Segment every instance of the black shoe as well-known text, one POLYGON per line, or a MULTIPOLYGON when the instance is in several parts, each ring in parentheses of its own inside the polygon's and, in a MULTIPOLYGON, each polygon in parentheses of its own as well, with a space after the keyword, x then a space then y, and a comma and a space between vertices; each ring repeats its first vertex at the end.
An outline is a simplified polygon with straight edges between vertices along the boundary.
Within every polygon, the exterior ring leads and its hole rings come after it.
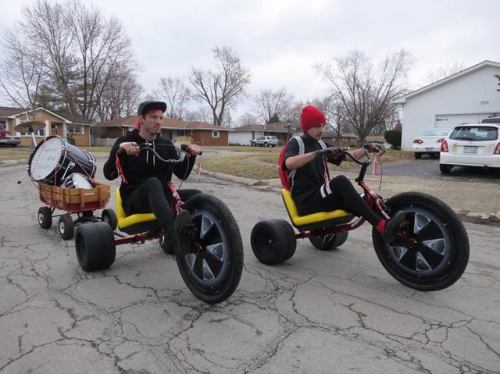
POLYGON ((406 221, 406 212, 400 211, 398 211, 390 220, 386 222, 386 225, 384 231, 382 235, 386 242, 392 242, 396 237, 399 232, 401 224, 406 221))
POLYGON ((171 229, 163 234, 164 238, 164 245, 163 243, 162 248, 166 254, 175 254, 178 250, 179 243, 178 242, 178 238, 175 230, 173 226, 171 229))
POLYGON ((176 216, 174 225, 176 234, 178 241, 178 245, 176 253, 178 255, 183 256, 194 251, 194 240, 195 226, 192 222, 192 216, 187 210, 183 210, 176 216))

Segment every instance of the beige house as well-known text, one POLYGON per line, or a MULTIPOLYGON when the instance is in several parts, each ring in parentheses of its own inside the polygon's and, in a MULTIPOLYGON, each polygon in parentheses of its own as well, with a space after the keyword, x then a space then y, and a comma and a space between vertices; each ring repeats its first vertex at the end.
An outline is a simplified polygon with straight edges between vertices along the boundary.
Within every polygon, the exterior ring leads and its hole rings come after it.
POLYGON ((35 131, 35 138, 37 143, 43 140, 48 136, 57 135, 73 141, 76 146, 82 147, 91 145, 91 128, 93 125, 86 123, 81 118, 65 113, 57 111, 50 111, 43 108, 39 108, 27 111, 26 109, 9 107, 0 107, 0 124, 3 124, 7 132, 11 135, 16 135, 21 137, 21 146, 31 146, 31 134, 24 132, 16 132, 16 125, 29 121, 40 121, 45 123, 45 128, 35 131))

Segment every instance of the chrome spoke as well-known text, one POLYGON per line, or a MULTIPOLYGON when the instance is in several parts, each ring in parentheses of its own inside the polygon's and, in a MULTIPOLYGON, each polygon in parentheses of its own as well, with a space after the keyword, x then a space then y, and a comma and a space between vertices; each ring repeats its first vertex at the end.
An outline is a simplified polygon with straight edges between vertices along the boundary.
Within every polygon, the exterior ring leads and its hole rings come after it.
POLYGON ((413 233, 416 234, 420 233, 432 220, 428 217, 422 214, 416 213, 415 214, 414 225, 413 229, 413 233))
POLYGON ((425 271, 432 270, 432 268, 429 264, 424 257, 421 252, 417 252, 416 255, 416 270, 419 271, 425 271))
POLYGON ((214 223, 211 219, 204 215, 203 215, 201 220, 200 235, 200 239, 204 239, 206 235, 211 229, 214 225, 214 223))
POLYGON ((211 280, 209 279, 214 279, 215 277, 210 267, 205 259, 203 261, 203 278, 206 279, 211 280))
POLYGON ((409 250, 405 247, 399 246, 392 246, 391 248, 395 257, 399 263, 401 260, 407 252, 409 250))
POLYGON ((206 250, 220 261, 222 262, 224 257, 224 250, 223 243, 221 242, 219 243, 218 243, 206 246, 206 250))
POLYGON ((446 251, 446 242, 444 238, 439 238, 441 239, 435 239, 422 241, 422 245, 423 245, 439 255, 444 256, 444 255, 446 251))

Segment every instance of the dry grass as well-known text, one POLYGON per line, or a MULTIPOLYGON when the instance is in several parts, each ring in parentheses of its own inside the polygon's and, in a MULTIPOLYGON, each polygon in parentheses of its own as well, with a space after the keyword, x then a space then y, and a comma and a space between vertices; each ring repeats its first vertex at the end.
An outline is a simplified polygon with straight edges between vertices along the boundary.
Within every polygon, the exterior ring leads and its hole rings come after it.
MULTIPOLYGON (((275 152, 271 153, 263 153, 227 156, 214 157, 204 160, 202 165, 204 169, 217 172, 261 180, 266 179, 278 178, 277 161, 278 163, 278 153, 275 152)), ((406 160, 413 157, 412 152, 397 151, 389 150, 382 158, 383 163, 406 160)), ((354 171, 359 170, 359 166, 349 160, 337 167, 332 165, 330 168, 332 172, 341 171, 354 171)))
POLYGON ((0 147, 0 161, 11 160, 20 160, 24 159, 27 162, 31 153, 31 149, 30 148, 20 147, 2 147, 4 146, 0 147))

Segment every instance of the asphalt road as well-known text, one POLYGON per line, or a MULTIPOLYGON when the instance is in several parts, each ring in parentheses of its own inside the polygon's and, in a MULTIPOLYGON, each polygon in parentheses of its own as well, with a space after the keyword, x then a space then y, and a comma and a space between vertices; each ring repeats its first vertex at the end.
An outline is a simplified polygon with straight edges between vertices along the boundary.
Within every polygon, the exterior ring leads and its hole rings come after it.
POLYGON ((450 173, 446 175, 441 174, 439 167, 439 159, 423 158, 405 162, 388 164, 383 166, 383 172, 385 175, 418 177, 427 178, 449 180, 454 180, 467 182, 488 183, 500 183, 500 169, 467 168, 463 167, 454 167, 450 173))
POLYGON ((245 269, 238 290, 228 301, 215 306, 207 306, 195 298, 184 285, 173 258, 164 254, 156 242, 118 248, 116 262, 109 270, 87 275, 78 266, 73 241, 63 242, 54 228, 44 231, 36 223, 36 211, 40 205, 33 185, 29 181, 17 186, 15 182, 25 170, 23 166, 0 167, 0 206, 2 221, 0 230, 0 373, 314 373, 500 373, 500 228, 466 224, 472 246, 470 263, 463 277, 449 289, 431 293, 416 292, 399 284, 380 265, 372 248, 370 230, 366 225, 351 233, 346 243, 336 252, 315 251, 307 240, 299 240, 296 255, 284 265, 269 267, 258 263, 252 253, 249 242, 250 231, 257 220, 286 217, 279 194, 205 177, 193 177, 188 184, 220 197, 231 207, 239 224, 245 248, 245 269))

